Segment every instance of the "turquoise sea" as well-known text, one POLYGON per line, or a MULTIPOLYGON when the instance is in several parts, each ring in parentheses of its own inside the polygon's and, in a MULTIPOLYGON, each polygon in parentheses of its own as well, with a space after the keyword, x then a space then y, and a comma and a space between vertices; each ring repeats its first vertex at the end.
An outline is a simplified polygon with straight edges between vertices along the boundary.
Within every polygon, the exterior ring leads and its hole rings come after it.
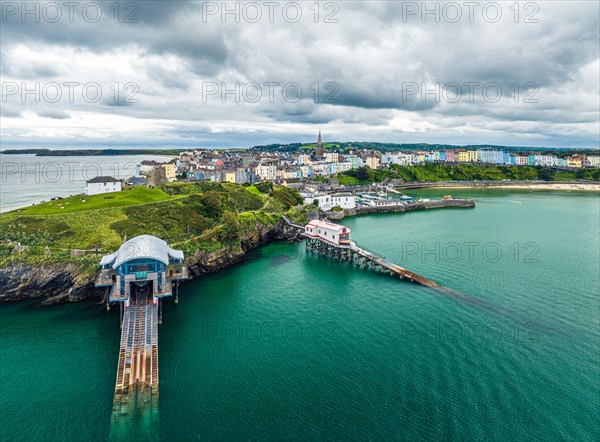
MULTIPOLYGON (((475 209, 444 209, 343 219, 357 242, 401 265, 455 290, 459 294, 448 294, 305 253, 304 244, 273 244, 251 253, 243 263, 181 286, 179 305, 167 302, 159 335, 160 394, 158 419, 111 424, 111 409, 119 343, 119 312, 106 312, 102 305, 81 304, 42 308, 22 304, 0 305, 0 365, 1 439, 9 441, 56 440, 142 440, 181 441, 204 440, 373 440, 600 441, 600 273, 599 194, 489 190, 452 190, 455 195, 475 197, 475 209)), ((449 190, 409 191, 412 196, 440 196, 449 190)))

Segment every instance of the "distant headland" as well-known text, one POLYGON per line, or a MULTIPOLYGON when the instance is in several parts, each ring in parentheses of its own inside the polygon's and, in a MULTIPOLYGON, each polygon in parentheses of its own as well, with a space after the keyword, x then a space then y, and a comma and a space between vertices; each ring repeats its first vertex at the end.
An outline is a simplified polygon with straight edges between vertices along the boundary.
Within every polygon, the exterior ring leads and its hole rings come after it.
MULTIPOLYGON (((223 147, 217 148, 213 147, 197 148, 193 147, 160 149, 156 148, 91 149, 52 149, 42 148, 20 149, 9 149, 0 151, 0 154, 32 154, 38 156, 105 156, 128 155, 168 155, 177 156, 186 151, 204 151, 208 150, 227 151, 273 152, 300 153, 316 149, 318 143, 299 143, 259 145, 247 148, 227 148, 223 147)), ((555 154, 561 156, 566 156, 574 153, 592 155, 598 155, 598 148, 591 147, 585 148, 563 147, 503 146, 483 144, 462 145, 415 143, 390 143, 368 142, 334 142, 322 143, 323 149, 340 152, 345 152, 364 149, 377 150, 383 153, 401 151, 421 150, 436 151, 451 149, 465 149, 469 150, 486 149, 502 150, 513 153, 542 152, 546 154, 555 154)))
POLYGON ((178 155, 186 149, 78 149, 62 150, 40 149, 11 149, 0 151, 1 154, 11 155, 18 154, 33 154, 37 156, 106 156, 129 155, 178 155))

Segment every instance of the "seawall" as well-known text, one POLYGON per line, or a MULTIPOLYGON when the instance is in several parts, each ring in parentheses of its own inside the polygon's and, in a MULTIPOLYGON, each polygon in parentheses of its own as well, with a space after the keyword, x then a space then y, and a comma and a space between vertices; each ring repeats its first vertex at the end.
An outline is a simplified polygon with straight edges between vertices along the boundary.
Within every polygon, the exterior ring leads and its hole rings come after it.
POLYGON ((475 204, 474 200, 468 199, 449 199, 445 200, 437 200, 417 202, 399 205, 389 206, 364 206, 352 209, 345 209, 339 212, 325 212, 328 219, 333 220, 339 220, 351 216, 371 214, 409 212, 407 211, 433 209, 453 207, 462 208, 474 208, 475 204))

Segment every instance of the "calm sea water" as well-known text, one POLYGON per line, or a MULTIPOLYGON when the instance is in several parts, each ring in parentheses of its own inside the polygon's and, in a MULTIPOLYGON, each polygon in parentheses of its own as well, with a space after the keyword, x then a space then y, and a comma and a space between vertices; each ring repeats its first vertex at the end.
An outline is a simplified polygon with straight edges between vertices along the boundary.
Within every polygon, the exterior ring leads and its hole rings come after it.
POLYGON ((111 176, 121 179, 130 178, 136 171, 137 165, 143 160, 169 161, 172 157, 165 156, 131 155, 115 156, 80 156, 58 157, 38 157, 34 155, 16 154, 14 155, 0 155, 0 212, 8 211, 59 196, 63 197, 72 194, 84 193, 86 180, 99 176, 111 176))
MULTIPOLYGON (((2 344, 0 348, 2 440, 212 440, 551 440, 600 441, 599 320, 599 195, 572 193, 460 190, 453 193, 476 198, 476 209, 448 209, 344 219, 358 243, 459 292, 447 294, 304 253, 304 244, 275 244, 258 250, 240 265, 182 286, 179 305, 167 303, 159 333, 160 388, 159 417, 155 423, 138 420, 110 428, 111 407, 119 343, 118 313, 98 306, 80 304, 38 309, 22 304, 0 306, 2 344)), ((436 196, 442 192, 420 190, 419 195, 436 196)))

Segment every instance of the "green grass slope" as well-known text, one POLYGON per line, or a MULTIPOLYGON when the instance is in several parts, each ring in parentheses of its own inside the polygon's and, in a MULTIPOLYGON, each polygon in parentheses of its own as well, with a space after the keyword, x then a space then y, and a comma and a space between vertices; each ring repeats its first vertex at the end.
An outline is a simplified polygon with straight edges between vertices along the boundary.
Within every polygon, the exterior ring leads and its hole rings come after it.
POLYGON ((3 214, 0 218, 0 267, 15 261, 38 263, 64 261, 75 261, 81 263, 90 274, 95 271, 99 257, 95 256, 77 257, 71 256, 71 249, 86 250, 99 249, 101 253, 108 253, 117 249, 125 239, 144 234, 156 235, 173 245, 179 245, 189 257, 197 249, 209 251, 225 247, 234 249, 239 248, 243 237, 255 230, 258 223, 264 226, 276 224, 284 213, 295 217, 294 207, 302 203, 302 199, 296 190, 264 183, 254 186, 244 186, 226 183, 171 183, 159 189, 139 188, 108 194, 89 197, 77 196, 49 202, 3 214), (18 243, 23 247, 20 252, 14 245, 18 243))

